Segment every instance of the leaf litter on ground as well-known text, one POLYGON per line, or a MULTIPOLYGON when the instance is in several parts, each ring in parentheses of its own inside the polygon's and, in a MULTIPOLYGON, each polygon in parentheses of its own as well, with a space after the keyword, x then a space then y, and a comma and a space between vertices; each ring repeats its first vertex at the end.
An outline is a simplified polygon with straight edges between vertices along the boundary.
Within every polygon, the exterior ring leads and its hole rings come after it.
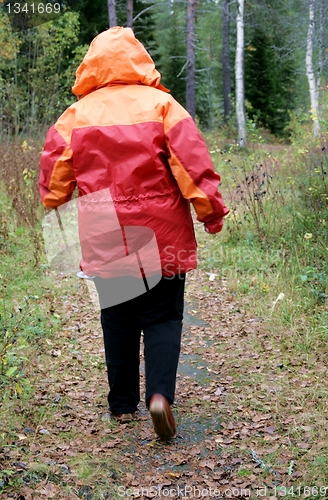
MULTIPOLYGON (((134 498, 151 498, 151 492, 159 488, 196 488, 200 491, 219 488, 223 498, 248 498, 265 486, 272 494, 279 485, 292 485, 308 477, 309 465, 327 446, 321 429, 316 427, 311 414, 312 401, 308 390, 317 375, 297 360, 282 369, 278 367, 282 357, 278 338, 268 331, 265 321, 255 321, 251 311, 230 292, 227 283, 209 279, 201 270, 189 274, 186 292, 186 308, 181 357, 177 380, 176 401, 173 407, 177 422, 177 434, 174 440, 165 443, 156 438, 145 404, 141 403, 136 421, 129 424, 119 424, 111 419, 106 404, 107 387, 102 336, 98 314, 92 309, 83 282, 72 295, 66 294, 65 300, 60 299, 60 281, 54 307, 61 320, 61 329, 57 336, 38 343, 38 355, 27 368, 35 390, 33 399, 12 401, 12 412, 19 415, 3 446, 3 468, 12 471, 17 481, 10 480, 13 486, 6 485, 6 493, 0 494, 0 499, 11 498, 23 500, 87 498, 97 500, 101 498, 118 498, 119 487, 133 488, 134 498)), ((328 415, 322 415, 322 425, 328 415)), ((144 383, 142 369, 141 388, 144 383)))

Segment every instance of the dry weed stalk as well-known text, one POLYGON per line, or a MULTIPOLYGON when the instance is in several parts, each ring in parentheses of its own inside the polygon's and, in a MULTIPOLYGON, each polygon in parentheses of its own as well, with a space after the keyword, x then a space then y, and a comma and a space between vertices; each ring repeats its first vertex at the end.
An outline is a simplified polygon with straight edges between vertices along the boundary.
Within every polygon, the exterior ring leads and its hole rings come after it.
POLYGON ((15 221, 18 226, 23 226, 27 228, 33 244, 33 254, 35 265, 39 263, 42 248, 41 244, 40 229, 40 221, 44 213, 41 205, 38 184, 38 180, 40 149, 39 145, 35 143, 31 140, 22 142, 18 139, 14 139, 5 144, 0 144, 0 174, 15 213, 15 221))
POLYGON ((229 205, 232 209, 232 219, 235 223, 235 227, 239 230, 242 220, 247 220, 252 219, 255 225, 256 231, 261 240, 265 239, 265 228, 270 225, 271 221, 270 219, 271 211, 265 208, 265 201, 270 200, 270 205, 277 203, 279 199, 277 195, 282 193, 275 190, 272 184, 274 179, 273 175, 275 160, 268 153, 265 158, 258 157, 259 162, 254 162, 253 158, 244 159, 240 167, 231 166, 233 174, 233 186, 229 190, 229 205))

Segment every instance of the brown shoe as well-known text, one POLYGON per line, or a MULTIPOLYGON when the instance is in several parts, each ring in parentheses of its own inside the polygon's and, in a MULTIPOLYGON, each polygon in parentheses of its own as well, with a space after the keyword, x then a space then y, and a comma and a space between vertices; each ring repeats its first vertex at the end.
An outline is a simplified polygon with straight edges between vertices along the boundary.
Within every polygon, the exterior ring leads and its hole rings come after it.
POLYGON ((113 415, 115 420, 119 422, 120 423, 126 423, 130 422, 134 420, 134 414, 132 413, 126 413, 128 414, 123 414, 113 415))
POLYGON ((165 397, 160 394, 154 394, 150 400, 149 409, 152 419, 155 433, 161 438, 166 439, 170 439, 175 435, 176 431, 176 427, 174 417, 170 407, 169 403, 165 397))

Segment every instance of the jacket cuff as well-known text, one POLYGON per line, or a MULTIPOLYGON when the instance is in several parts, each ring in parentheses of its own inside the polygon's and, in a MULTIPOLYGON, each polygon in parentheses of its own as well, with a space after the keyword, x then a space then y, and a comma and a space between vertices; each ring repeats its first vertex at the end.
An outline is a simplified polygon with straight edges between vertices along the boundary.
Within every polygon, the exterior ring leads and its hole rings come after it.
POLYGON ((223 226, 223 217, 221 217, 214 220, 215 221, 206 222, 204 225, 205 230, 207 233, 214 234, 218 233, 222 230, 223 226))

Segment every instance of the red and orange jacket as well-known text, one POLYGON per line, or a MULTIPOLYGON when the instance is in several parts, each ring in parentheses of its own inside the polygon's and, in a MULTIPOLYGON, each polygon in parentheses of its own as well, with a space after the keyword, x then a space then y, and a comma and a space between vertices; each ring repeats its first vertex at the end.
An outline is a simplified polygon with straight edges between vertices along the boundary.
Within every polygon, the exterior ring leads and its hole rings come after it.
MULTIPOLYGON (((181 273, 196 268, 196 244, 190 208, 190 201, 194 206, 198 220, 204 223, 207 231, 211 233, 219 232, 222 227, 222 218, 229 212, 218 190, 220 176, 214 172, 210 155, 193 120, 160 83, 160 75, 148 53, 129 28, 116 27, 103 32, 94 39, 82 63, 77 70, 75 83, 72 90, 80 99, 65 111, 48 133, 41 159, 41 170, 39 182, 42 201, 45 206, 55 208, 69 201, 76 186, 80 197, 109 188, 120 226, 139 226, 151 228, 155 233, 160 254, 162 274, 167 275, 181 273)), ((98 255, 96 260, 90 252, 83 256, 81 267, 96 275, 101 275, 98 255)))

